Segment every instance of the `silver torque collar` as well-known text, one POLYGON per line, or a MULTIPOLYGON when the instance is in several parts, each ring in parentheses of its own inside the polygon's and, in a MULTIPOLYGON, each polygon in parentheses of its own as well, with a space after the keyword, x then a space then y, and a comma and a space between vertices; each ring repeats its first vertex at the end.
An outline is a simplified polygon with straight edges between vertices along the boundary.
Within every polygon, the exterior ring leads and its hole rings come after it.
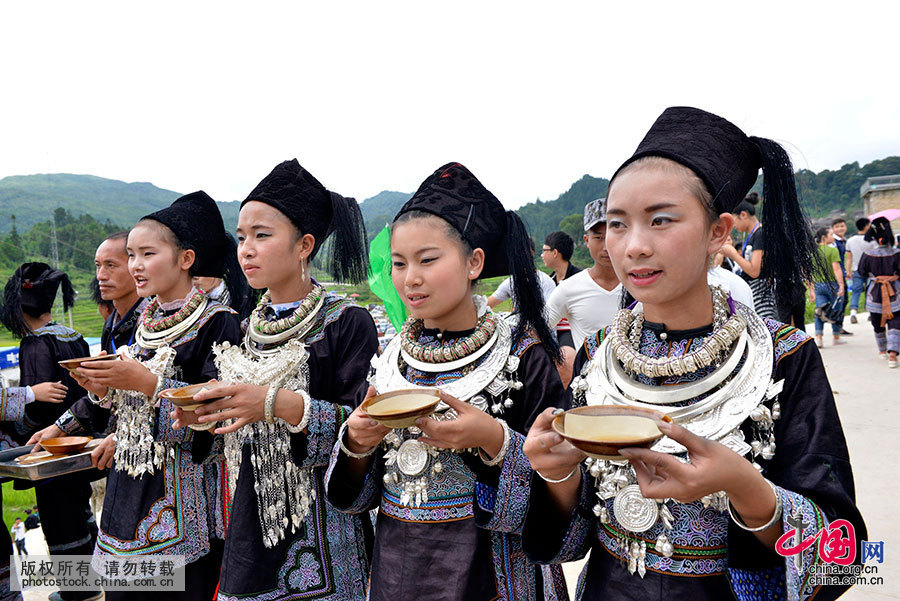
MULTIPOLYGON (((472 372, 448 384, 441 386, 441 390, 462 401, 468 401, 491 384, 501 373, 507 365, 512 343, 512 332, 508 323, 502 319, 498 319, 496 337, 485 358, 472 372)), ((398 335, 392 339, 381 356, 373 359, 374 372, 370 381, 379 393, 383 393, 401 389, 428 388, 410 383, 402 374, 400 368, 400 339, 398 335)), ((442 403, 438 406, 439 411, 446 409, 446 405, 442 403)), ((475 361, 478 356, 464 364, 468 365, 475 361)), ((443 365, 439 365, 442 371, 446 370, 443 365)))
MULTIPOLYGON (((764 322, 752 310, 739 305, 736 311, 747 320, 746 342, 737 341, 736 348, 746 344, 745 364, 734 374, 734 366, 740 359, 738 352, 732 352, 723 365, 707 377, 722 381, 730 375, 725 369, 731 365, 733 376, 721 388, 697 403, 684 407, 671 407, 671 403, 681 400, 688 391, 695 397, 709 389, 704 379, 669 391, 667 387, 655 387, 641 385, 614 367, 616 360, 612 357, 607 338, 603 341, 593 360, 588 363, 587 370, 576 385, 584 394, 587 404, 592 405, 613 404, 652 408, 667 414, 676 422, 698 435, 720 442, 734 431, 766 397, 771 380, 773 360, 773 346, 770 334, 764 322), (640 393, 640 400, 628 393, 640 393)), ((652 449, 673 454, 685 452, 685 447, 665 436, 652 449)))

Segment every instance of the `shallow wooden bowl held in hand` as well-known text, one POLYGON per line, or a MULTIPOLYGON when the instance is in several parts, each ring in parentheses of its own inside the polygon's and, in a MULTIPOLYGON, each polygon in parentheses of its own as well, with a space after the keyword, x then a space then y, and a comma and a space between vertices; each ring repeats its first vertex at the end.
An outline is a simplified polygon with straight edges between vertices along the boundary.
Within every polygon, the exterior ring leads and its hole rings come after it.
POLYGON ((362 410, 370 417, 384 426, 394 429, 412 427, 417 419, 431 415, 440 401, 440 394, 438 389, 408 389, 389 392, 366 399, 361 406, 362 410))
POLYGON ((87 363, 117 360, 121 357, 116 354, 101 355, 90 357, 82 357, 59 361, 58 364, 69 371, 74 371, 83 364, 87 363))
POLYGON ((79 436, 68 436, 66 437, 60 437, 48 438, 40 442, 41 447, 52 454, 57 455, 79 452, 92 440, 91 437, 79 436))
POLYGON ((664 436, 657 424, 662 421, 672 423, 670 417, 658 411, 634 407, 609 405, 600 405, 575 408, 557 415, 552 422, 552 428, 574 446, 594 458, 620 460, 625 458, 618 453, 620 449, 632 447, 649 448, 664 436))
MULTIPOLYGON (((206 390, 215 390, 216 384, 196 384, 178 388, 172 388, 163 390, 158 393, 159 397, 169 400, 172 404, 187 412, 192 412, 202 405, 219 399, 224 397, 216 397, 200 401, 195 401, 194 396, 200 392, 206 390)), ((216 422, 208 422, 201 424, 189 424, 189 428, 200 431, 208 430, 214 427, 216 422)))

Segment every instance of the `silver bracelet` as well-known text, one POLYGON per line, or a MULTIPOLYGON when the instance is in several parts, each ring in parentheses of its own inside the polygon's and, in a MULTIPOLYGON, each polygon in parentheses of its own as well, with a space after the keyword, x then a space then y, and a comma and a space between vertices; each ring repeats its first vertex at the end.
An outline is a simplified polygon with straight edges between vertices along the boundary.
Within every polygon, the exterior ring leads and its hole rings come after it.
POLYGON ((535 468, 534 472, 542 479, 546 482, 555 484, 560 483, 567 481, 573 477, 576 473, 580 471, 580 464, 575 466, 571 472, 566 476, 560 479, 551 479, 546 477, 537 470, 535 468))
MULTIPOLYGON (((151 405, 156 406, 158 400, 158 395, 164 388, 165 378, 160 374, 157 378, 157 383, 153 393, 151 397, 149 397, 149 401, 151 405)), ((107 395, 110 394, 108 390, 107 395)), ((104 401, 106 398, 104 396, 104 401)))
POLYGON ((367 457, 373 454, 377 447, 377 445, 371 448, 367 451, 363 453, 356 453, 348 449, 344 442, 344 437, 348 428, 348 422, 345 420, 340 429, 338 435, 338 441, 341 451, 343 452, 351 458, 360 459, 367 457))
POLYGON ((765 479, 766 483, 771 487, 775 496, 776 507, 772 518, 765 524, 761 526, 752 528, 747 526, 737 513, 734 510, 730 500, 727 503, 728 512, 733 522, 742 529, 749 532, 758 532, 766 530, 774 525, 782 517, 783 507, 781 497, 775 485, 767 479, 765 479))
POLYGON ((301 389, 293 392, 300 395, 303 399, 303 414, 299 423, 295 426, 284 420, 287 428, 290 433, 299 433, 306 429, 309 423, 311 406, 311 399, 308 393, 302 390, 301 389))
POLYGON ((274 423, 274 404, 276 395, 279 388, 275 386, 270 386, 267 392, 264 403, 264 418, 266 422, 270 424, 274 423))
POLYGON ((502 426, 504 437, 501 448, 497 454, 489 460, 482 449, 479 449, 479 455, 483 462, 487 466, 495 466, 501 463, 504 459, 508 451, 511 439, 511 435, 509 426, 503 419, 495 418, 502 426))

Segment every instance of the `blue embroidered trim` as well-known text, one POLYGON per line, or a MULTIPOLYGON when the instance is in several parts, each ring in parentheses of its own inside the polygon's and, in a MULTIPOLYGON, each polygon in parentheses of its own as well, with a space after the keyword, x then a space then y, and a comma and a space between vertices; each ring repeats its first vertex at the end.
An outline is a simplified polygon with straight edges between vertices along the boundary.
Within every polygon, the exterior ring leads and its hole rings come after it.
POLYGON ((80 333, 65 326, 54 322, 49 322, 49 323, 33 331, 30 335, 40 336, 43 335, 51 335, 64 342, 74 341, 83 338, 80 333))

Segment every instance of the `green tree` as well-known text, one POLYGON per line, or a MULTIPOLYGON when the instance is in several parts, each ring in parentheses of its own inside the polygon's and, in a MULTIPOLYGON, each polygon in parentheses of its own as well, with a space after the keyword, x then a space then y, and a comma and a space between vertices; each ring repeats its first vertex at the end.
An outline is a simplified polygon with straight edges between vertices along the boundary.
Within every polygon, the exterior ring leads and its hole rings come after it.
POLYGON ((583 237, 584 233, 583 228, 583 214, 572 214, 562 219, 559 224, 559 229, 572 237, 577 247, 583 244, 583 237))

